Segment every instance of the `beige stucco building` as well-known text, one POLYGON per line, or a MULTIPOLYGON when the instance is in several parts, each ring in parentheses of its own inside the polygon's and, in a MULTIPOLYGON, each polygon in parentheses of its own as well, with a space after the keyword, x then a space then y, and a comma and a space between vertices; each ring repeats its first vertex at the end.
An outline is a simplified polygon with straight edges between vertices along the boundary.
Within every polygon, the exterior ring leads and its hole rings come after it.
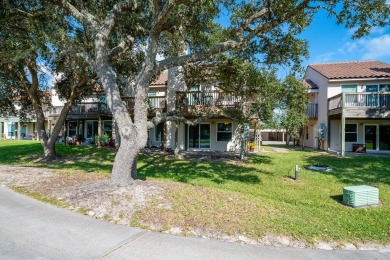
POLYGON ((354 151, 359 147, 364 147, 367 152, 390 152, 390 64, 377 61, 359 61, 353 62, 314 64, 308 66, 304 81, 309 90, 308 94, 310 104, 317 104, 318 110, 317 114, 309 117, 309 122, 304 132, 303 138, 307 146, 324 150, 336 151, 343 154, 347 151, 354 151))

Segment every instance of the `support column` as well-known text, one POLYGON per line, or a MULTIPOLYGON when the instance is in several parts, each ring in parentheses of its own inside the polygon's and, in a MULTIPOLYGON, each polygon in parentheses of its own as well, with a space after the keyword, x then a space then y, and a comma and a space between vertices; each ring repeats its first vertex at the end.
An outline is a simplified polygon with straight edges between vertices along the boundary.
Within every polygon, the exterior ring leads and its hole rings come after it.
POLYGON ((20 128, 21 124, 20 122, 15 123, 17 124, 17 137, 16 135, 17 140, 20 140, 20 136, 21 126, 20 128))
POLYGON ((345 118, 344 113, 342 113, 341 118, 341 156, 344 157, 345 155, 345 118))
POLYGON ((102 121, 100 117, 99 116, 98 125, 98 136, 101 137, 102 135, 102 121))
POLYGON ((341 117, 341 156, 344 157, 345 155, 345 116, 344 112, 345 102, 345 93, 342 93, 342 103, 341 110, 342 108, 341 117))

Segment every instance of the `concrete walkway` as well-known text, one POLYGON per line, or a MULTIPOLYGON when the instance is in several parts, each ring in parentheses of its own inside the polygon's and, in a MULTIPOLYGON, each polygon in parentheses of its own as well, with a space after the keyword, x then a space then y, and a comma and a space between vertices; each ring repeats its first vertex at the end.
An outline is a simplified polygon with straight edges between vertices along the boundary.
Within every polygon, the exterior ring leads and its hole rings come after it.
POLYGON ((13 192, 0 185, 0 259, 274 259, 390 259, 390 252, 362 251, 332 251, 308 249, 282 248, 238 244, 204 239, 182 237, 136 229, 125 226, 116 225, 101 221, 63 209, 54 207, 13 192))

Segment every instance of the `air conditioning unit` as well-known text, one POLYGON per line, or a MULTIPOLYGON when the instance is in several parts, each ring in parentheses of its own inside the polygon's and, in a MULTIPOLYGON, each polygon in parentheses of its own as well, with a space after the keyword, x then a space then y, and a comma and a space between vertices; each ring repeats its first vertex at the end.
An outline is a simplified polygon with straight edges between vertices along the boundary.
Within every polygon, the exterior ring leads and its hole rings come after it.
POLYGON ((361 186, 357 186, 345 187, 343 189, 343 202, 344 204, 355 208, 359 207, 378 206, 379 204, 379 189, 377 188, 365 185, 359 185, 361 186))

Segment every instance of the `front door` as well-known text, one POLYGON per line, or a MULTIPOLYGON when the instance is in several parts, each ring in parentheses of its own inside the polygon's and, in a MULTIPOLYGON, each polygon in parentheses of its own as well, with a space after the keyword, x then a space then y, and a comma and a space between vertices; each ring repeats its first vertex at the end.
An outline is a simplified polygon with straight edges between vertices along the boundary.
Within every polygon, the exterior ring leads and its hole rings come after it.
POLYGON ((206 148, 210 148, 210 125, 208 124, 198 124, 200 125, 193 126, 189 126, 188 131, 189 139, 188 137, 189 143, 189 148, 200 148, 202 149, 206 148))
POLYGON ((367 150, 376 150, 377 148, 377 126, 375 125, 365 125, 365 146, 367 150))
POLYGON ((379 150, 390 150, 390 125, 382 125, 380 126, 379 127, 379 150))

